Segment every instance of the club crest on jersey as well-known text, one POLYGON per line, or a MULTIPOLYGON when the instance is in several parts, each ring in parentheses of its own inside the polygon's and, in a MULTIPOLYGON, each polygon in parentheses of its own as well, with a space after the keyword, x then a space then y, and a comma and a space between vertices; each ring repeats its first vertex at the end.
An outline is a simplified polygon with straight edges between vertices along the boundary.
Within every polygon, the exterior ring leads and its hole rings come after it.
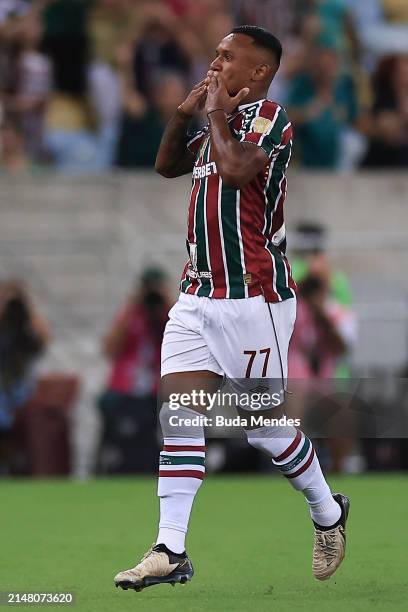
POLYGON ((259 133, 264 134, 271 130, 272 125, 272 121, 269 119, 262 117, 257 117, 254 122, 253 126, 253 130, 255 133, 259 133))
POLYGON ((193 172, 193 178, 196 179, 201 179, 217 173, 217 167, 215 162, 209 162, 205 164, 200 166, 195 166, 193 172))

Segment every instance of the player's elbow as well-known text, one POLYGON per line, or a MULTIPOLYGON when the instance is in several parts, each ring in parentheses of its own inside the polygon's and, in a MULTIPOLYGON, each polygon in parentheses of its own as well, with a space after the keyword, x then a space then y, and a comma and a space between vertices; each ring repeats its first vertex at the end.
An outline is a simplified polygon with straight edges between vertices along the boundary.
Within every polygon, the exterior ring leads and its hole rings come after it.
POLYGON ((228 162, 225 158, 224 160, 218 160, 217 164, 218 172, 222 179, 224 186, 229 188, 233 188, 238 189, 239 176, 234 165, 228 162))
POLYGON ((161 163, 156 159, 155 166, 155 171, 160 175, 166 178, 172 178, 174 177, 174 173, 171 168, 161 163))
POLYGON ((223 182, 224 186, 235 189, 240 189, 249 183, 252 179, 254 175, 252 165, 243 160, 241 156, 238 156, 231 159, 225 158, 222 160, 218 160, 217 165, 218 170, 223 182))

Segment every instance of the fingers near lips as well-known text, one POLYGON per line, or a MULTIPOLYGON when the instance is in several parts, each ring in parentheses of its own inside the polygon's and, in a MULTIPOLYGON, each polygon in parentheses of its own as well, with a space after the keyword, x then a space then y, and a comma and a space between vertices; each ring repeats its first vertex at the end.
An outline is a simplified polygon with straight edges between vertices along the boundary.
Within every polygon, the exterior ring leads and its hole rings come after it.
POLYGON ((207 76, 205 80, 208 84, 210 82, 212 78, 218 79, 220 77, 221 73, 218 71, 213 70, 209 70, 207 73, 207 76))
POLYGON ((207 85, 204 85, 199 88, 195 90, 195 95, 199 97, 203 95, 203 94, 207 92, 207 85))
POLYGON ((198 83, 194 85, 193 90, 195 94, 200 94, 208 90, 208 86, 212 83, 215 85, 218 85, 218 81, 217 77, 220 75, 219 71, 209 70, 206 77, 198 83))

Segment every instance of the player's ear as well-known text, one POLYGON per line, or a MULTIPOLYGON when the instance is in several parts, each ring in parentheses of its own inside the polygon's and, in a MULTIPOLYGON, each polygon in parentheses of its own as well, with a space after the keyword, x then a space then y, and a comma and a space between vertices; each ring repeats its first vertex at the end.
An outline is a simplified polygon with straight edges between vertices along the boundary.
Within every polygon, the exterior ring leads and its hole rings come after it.
POLYGON ((270 72, 271 68, 268 64, 262 63, 264 64, 260 64, 254 69, 252 77, 254 81, 261 81, 265 80, 266 76, 270 72))

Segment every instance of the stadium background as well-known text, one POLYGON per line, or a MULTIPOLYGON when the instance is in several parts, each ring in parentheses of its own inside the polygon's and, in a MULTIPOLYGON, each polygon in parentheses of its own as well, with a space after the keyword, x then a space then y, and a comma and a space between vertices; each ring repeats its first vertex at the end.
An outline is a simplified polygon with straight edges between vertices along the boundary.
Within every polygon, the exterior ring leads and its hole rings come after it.
MULTIPOLYGON (((147 492, 152 497, 154 478, 113 482, 87 482, 87 493, 70 483, 31 484, 9 478, 15 473, 26 476, 63 475, 85 481, 101 470, 98 455, 102 426, 97 400, 106 383, 109 365, 101 352, 101 340, 136 279, 149 266, 159 266, 168 274, 172 300, 176 299, 179 275, 185 258, 184 235, 189 177, 166 181, 153 172, 154 154, 166 120, 194 82, 206 71, 219 39, 236 24, 253 23, 267 27, 282 39, 285 55, 280 74, 271 88, 271 97, 286 106, 295 124, 297 143, 290 170, 286 215, 290 251, 301 247, 300 224, 318 224, 325 229, 325 246, 330 266, 347 277, 353 299, 348 306, 358 321, 358 339, 348 357, 349 376, 377 378, 379 399, 386 404, 407 401, 393 394, 389 382, 406 374, 408 362, 407 242, 408 146, 408 4, 402 0, 252 0, 231 2, 220 0, 37 0, 0 0, 0 280, 22 279, 51 336, 37 367, 37 377, 51 385, 34 409, 41 411, 41 419, 24 418, 11 471, 3 465, 4 523, 11 513, 25 524, 24 501, 29 496, 38 530, 50 528, 49 542, 25 528, 19 535, 13 530, 4 544, 15 556, 15 567, 30 567, 31 555, 25 558, 22 539, 51 550, 52 559, 59 555, 60 526, 53 522, 54 510, 69 524, 68 499, 72 500, 73 518, 78 511, 89 531, 89 551, 97 554, 99 533, 87 513, 117 494, 117 503, 106 506, 100 521, 119 521, 125 503, 124 523, 133 516, 131 506, 147 492), (317 85, 328 85, 322 94, 317 85)), ((405 440, 378 440, 367 446, 354 442, 342 471, 359 473, 355 477, 336 476, 355 493, 363 491, 367 510, 372 507, 382 486, 390 498, 398 494, 406 511, 405 475, 364 477, 365 470, 405 470, 407 465, 405 440)), ((350 589, 338 602, 335 590, 325 592, 330 603, 364 610, 368 596, 372 604, 398 610, 404 580, 391 568, 388 582, 369 593, 381 570, 375 562, 368 573, 361 572, 362 595, 351 570, 344 570, 350 589)), ((307 593, 304 606, 319 605, 315 591, 288 589, 284 579, 275 586, 283 608, 307 593)), ((389 541, 384 530, 378 544, 388 563, 402 563, 403 537, 389 541)), ((209 490, 203 509, 233 496, 230 480, 221 480, 209 490)), ((109 537, 105 549, 113 562, 126 564, 126 554, 134 555, 135 542, 127 541, 123 556, 120 542, 109 537)), ((62 579, 44 562, 41 585, 77 586, 74 574, 62 579)), ((366 521, 361 505, 355 519, 368 555, 373 524, 366 521)), ((12 571, 3 573, 4 586, 34 587, 36 580, 16 580, 12 571)), ((225 466, 225 448, 215 447, 210 470, 222 471, 225 466)), ((234 605, 207 600, 207 609, 242 609, 237 599, 234 605)), ((270 484, 253 476, 260 504, 270 484)), ((275 596, 265 588, 256 609, 265 610, 275 596)), ((244 496, 250 495, 250 481, 243 479, 237 486, 244 496)), ((391 510, 386 504, 373 514, 380 522, 391 510)), ((232 593, 240 579, 239 572, 227 582, 232 593)), ((287 579, 294 579, 294 570, 283 559, 287 579)), ((191 545, 197 550, 203 543, 197 534, 191 545)), ((394 517, 402 529, 402 507, 394 517)), ((132 540, 120 525, 118 537, 132 540)), ((190 598, 185 609, 199 609, 190 598)), ((276 478, 275 491, 285 498, 276 478)), ((154 499, 145 506, 155 513, 154 499)), ((160 604, 153 594, 151 610, 160 604)), ((150 541, 137 536, 142 548, 150 541)), ((112 572, 107 560, 101 571, 112 572)), ((67 528, 75 543, 74 526, 67 528)), ((199 510, 197 524, 206 517, 199 510)), ((138 505, 137 520, 144 520, 138 505)), ((360 570, 365 557, 359 552, 360 570)), ((204 591, 196 592, 205 603, 204 591)))

